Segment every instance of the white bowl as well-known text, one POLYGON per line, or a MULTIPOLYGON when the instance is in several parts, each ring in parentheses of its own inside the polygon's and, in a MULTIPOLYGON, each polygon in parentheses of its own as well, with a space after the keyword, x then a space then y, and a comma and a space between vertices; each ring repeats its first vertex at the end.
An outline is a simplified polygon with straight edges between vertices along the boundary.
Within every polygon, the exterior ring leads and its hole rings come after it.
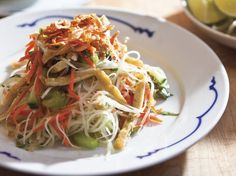
POLYGON ((218 42, 233 48, 236 48, 236 37, 231 36, 222 32, 217 31, 213 29, 201 22, 195 17, 192 14, 189 10, 187 6, 187 0, 181 0, 183 5, 185 14, 186 14, 191 21, 202 31, 208 36, 218 42))

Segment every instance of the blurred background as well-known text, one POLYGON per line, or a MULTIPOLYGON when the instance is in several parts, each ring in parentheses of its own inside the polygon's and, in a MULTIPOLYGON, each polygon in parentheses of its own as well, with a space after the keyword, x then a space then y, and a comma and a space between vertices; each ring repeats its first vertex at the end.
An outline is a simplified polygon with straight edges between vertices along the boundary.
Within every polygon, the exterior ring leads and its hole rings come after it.
POLYGON ((179 0, 155 0, 155 3, 153 3, 153 0, 0 0, 0 15, 3 16, 9 15, 17 12, 28 11, 47 10, 52 9, 75 8, 77 8, 83 6, 95 7, 96 6, 116 7, 124 9, 136 11, 136 12, 149 14, 151 15, 164 16, 168 15, 174 11, 179 10, 181 7, 181 1, 179 0))

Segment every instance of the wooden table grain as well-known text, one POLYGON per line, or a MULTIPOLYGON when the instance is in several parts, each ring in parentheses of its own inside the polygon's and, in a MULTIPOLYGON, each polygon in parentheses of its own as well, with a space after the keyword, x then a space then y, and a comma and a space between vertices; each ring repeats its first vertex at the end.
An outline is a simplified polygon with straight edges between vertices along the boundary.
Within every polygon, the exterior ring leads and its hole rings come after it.
MULTIPOLYGON (((180 0, 95 0, 85 5, 91 7, 99 6, 110 7, 116 7, 143 14, 151 15, 157 17, 163 17, 170 21, 179 25, 195 34, 208 44, 217 54, 225 67, 229 77, 230 83, 230 95, 227 107, 221 119, 214 129, 203 139, 182 154, 165 162, 151 167, 136 171, 121 174, 118 176, 194 176, 209 176, 207 175, 216 176, 232 176, 236 175, 236 49, 232 49, 217 43, 199 31, 184 14, 181 8, 180 0)), ((2 168, 0 168, 0 175, 13 176, 26 176, 30 174, 19 173, 2 168)))

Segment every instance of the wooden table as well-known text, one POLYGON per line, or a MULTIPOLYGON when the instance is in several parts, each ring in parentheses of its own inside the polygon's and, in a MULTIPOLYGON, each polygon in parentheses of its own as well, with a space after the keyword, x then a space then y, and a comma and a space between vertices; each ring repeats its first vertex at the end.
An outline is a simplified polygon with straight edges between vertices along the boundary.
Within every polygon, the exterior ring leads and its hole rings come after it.
MULTIPOLYGON (((187 29, 198 36, 208 44, 216 53, 220 58, 226 69, 230 80, 230 95, 228 105, 220 121, 214 129, 210 133, 210 134, 182 154, 161 164, 144 169, 128 173, 120 174, 120 176, 181 176, 179 175, 188 176, 198 176, 203 175, 207 176, 209 175, 213 176, 224 175, 228 176, 231 175, 236 175, 236 49, 229 48, 215 42, 200 32, 190 21, 184 14, 181 8, 180 0, 95 0, 85 5, 88 6, 95 6, 99 5, 104 6, 111 6, 129 10, 140 13, 147 14, 157 17, 163 17, 187 29)), ((24 176, 29 174, 22 174, 2 168, 0 168, 0 175, 13 176, 24 176)))

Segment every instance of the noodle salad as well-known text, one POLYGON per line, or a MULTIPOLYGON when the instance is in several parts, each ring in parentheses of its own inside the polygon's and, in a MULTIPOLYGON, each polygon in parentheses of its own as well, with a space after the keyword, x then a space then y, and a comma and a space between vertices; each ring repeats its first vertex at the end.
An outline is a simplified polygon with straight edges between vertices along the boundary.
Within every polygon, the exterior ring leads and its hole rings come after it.
POLYGON ((99 146, 105 145, 110 150, 120 150, 124 148, 130 136, 138 132, 147 124, 160 124, 159 115, 176 115, 176 114, 163 111, 162 109, 155 109, 156 100, 166 99, 171 95, 168 90, 169 86, 164 72, 158 67, 154 67, 144 64, 140 58, 139 52, 135 51, 128 51, 127 46, 121 43, 118 39, 119 32, 111 32, 114 27, 105 16, 99 17, 93 14, 75 16, 73 20, 61 20, 54 22, 35 33, 30 35, 30 40, 26 47, 24 55, 19 61, 11 65, 13 70, 9 78, 2 83, 0 89, 1 96, 0 105, 1 110, 0 121, 6 129, 9 137, 13 138, 16 142, 16 146, 32 151, 41 148, 53 146, 60 143, 67 147, 95 149, 99 146))

